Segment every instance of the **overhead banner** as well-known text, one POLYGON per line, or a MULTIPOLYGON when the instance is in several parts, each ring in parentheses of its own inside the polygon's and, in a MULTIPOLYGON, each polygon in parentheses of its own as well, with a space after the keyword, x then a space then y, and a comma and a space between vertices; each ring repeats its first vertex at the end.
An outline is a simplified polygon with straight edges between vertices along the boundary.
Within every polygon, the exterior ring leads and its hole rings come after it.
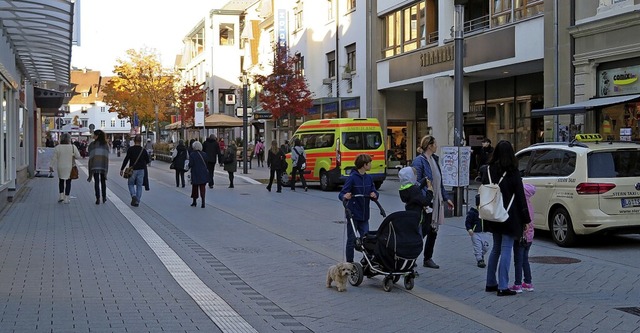
POLYGON ((205 111, 204 102, 200 101, 196 101, 194 104, 195 106, 194 125, 197 127, 204 126, 205 120, 205 111))

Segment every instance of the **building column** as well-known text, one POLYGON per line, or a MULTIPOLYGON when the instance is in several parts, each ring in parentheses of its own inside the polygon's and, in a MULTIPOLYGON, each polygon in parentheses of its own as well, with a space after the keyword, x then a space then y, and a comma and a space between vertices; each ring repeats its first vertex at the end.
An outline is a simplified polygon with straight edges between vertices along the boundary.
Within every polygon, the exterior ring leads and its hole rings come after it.
MULTIPOLYGON (((446 76, 444 77, 438 77, 424 80, 423 85, 423 95, 427 102, 427 109, 428 125, 431 129, 433 135, 437 141, 439 146, 450 146, 454 145, 454 81, 453 77, 446 76)), ((468 82, 464 82, 463 102, 463 112, 468 112, 469 98, 468 82)))

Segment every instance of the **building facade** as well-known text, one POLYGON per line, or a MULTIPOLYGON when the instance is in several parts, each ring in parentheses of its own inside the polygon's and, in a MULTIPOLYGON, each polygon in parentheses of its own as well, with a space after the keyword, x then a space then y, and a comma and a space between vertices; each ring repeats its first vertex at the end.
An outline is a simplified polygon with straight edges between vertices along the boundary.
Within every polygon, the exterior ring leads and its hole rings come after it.
POLYGON ((12 0, 14 1, 0 1, 0 86, 0 133, 2 144, 0 144, 0 209, 13 198, 17 190, 26 183, 27 178, 35 174, 37 159, 37 147, 44 146, 45 128, 44 118, 48 115, 55 115, 64 101, 64 94, 69 84, 69 74, 75 7, 72 1, 37 0, 31 1, 12 0))

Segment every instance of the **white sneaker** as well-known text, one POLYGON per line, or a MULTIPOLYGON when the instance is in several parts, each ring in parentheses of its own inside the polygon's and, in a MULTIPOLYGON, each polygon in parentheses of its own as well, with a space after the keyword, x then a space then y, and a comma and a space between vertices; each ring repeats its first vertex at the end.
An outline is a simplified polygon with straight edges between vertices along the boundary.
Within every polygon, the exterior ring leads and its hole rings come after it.
POLYGON ((69 196, 66 196, 65 194, 63 201, 64 204, 68 204, 70 203, 69 196))

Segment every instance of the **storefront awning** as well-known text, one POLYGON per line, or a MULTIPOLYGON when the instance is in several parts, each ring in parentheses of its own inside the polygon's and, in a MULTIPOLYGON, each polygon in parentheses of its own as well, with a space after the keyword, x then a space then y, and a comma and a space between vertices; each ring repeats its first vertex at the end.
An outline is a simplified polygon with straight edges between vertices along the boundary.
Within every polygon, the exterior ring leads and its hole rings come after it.
POLYGON ((582 113, 594 108, 618 104, 635 100, 640 98, 640 93, 635 95, 630 95, 599 98, 589 100, 566 105, 542 109, 535 109, 531 111, 531 116, 534 117, 538 116, 559 115, 582 113))
POLYGON ((49 82, 64 86, 69 85, 70 73, 69 69, 71 60, 74 7, 73 1, 67 0, 0 0, 0 29, 8 38, 15 51, 19 65, 23 68, 28 78, 35 84, 42 84, 49 82))

